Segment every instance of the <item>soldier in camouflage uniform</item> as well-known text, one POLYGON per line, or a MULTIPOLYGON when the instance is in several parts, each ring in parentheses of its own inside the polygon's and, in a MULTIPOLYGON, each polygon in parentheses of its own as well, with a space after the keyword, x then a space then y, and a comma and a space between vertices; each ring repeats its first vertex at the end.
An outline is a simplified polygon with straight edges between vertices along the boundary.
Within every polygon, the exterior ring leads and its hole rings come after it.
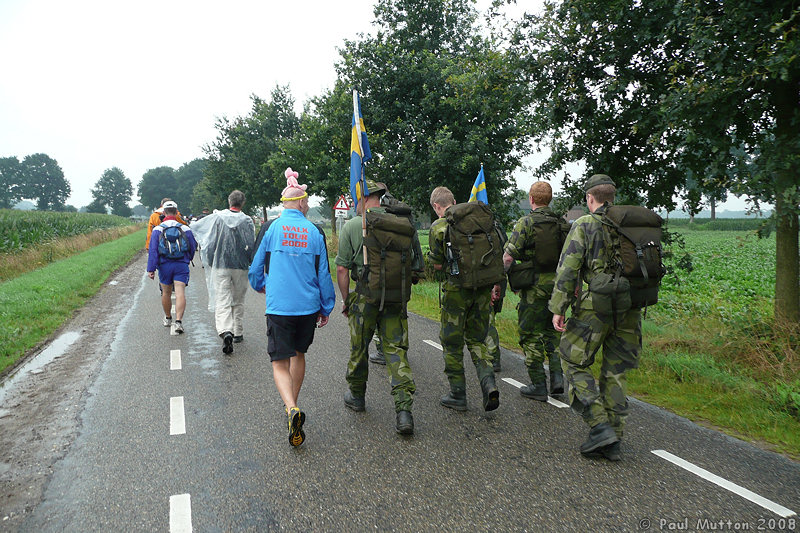
POLYGON ((463 348, 465 343, 473 361, 482 390, 485 410, 490 411, 499 408, 499 392, 496 387, 492 361, 485 344, 488 332, 490 311, 492 304, 492 292, 497 285, 490 285, 474 289, 462 289, 448 278, 443 268, 447 268, 445 233, 448 224, 444 216, 446 210, 456 203, 452 192, 445 187, 437 187, 432 193, 430 203, 439 218, 432 224, 429 234, 429 258, 442 282, 440 339, 444 354, 445 370, 450 386, 450 392, 439 400, 442 406, 461 411, 467 410, 466 389, 463 348))
MULTIPOLYGON (((406 435, 413 434, 414 425, 411 413, 415 385, 407 357, 409 343, 408 334, 407 314, 404 305, 386 303, 382 311, 375 305, 368 302, 365 296, 356 291, 350 292, 350 279, 361 279, 364 266, 362 247, 362 220, 360 215, 348 221, 343 227, 339 236, 339 247, 335 262, 337 266, 337 284, 343 300, 343 314, 348 317, 351 341, 351 352, 345 377, 349 387, 344 396, 344 405, 355 411, 365 411, 365 396, 368 374, 368 346, 375 331, 380 336, 383 353, 388 361, 387 370, 391 378, 391 388, 395 403, 397 432, 406 435)), ((358 204, 359 212, 363 214, 365 208, 378 212, 386 212, 380 205, 380 199, 386 188, 366 179, 367 196, 358 204)), ((414 257, 414 270, 421 269, 422 257, 414 257)))
MULTIPOLYGON (((536 271, 534 285, 519 291, 520 301, 518 305, 518 325, 519 343, 525 355, 525 361, 532 384, 520 388, 521 395, 540 401, 546 402, 549 397, 543 363, 546 357, 549 363, 551 395, 563 394, 563 374, 561 368, 561 363, 555 348, 559 341, 561 335, 551 327, 551 314, 548 309, 548 302, 554 286, 555 272, 542 272, 536 271)), ((529 200, 532 212, 518 220, 505 247, 504 264, 507 271, 515 260, 524 261, 533 261, 537 253, 535 238, 534 221, 554 222, 559 223, 559 217, 548 206, 552 199, 552 189, 549 183, 541 181, 533 184, 529 191, 529 200)))
POLYGON ((580 447, 581 453, 587 456, 601 455, 612 461, 620 461, 620 441, 628 408, 626 393, 626 372, 637 367, 642 339, 640 309, 634 308, 618 315, 615 322, 611 316, 600 315, 593 310, 591 293, 586 293, 575 302, 581 280, 589 283, 597 274, 606 271, 609 259, 599 215, 614 201, 615 185, 610 177, 601 174, 590 177, 585 186, 587 206, 592 214, 584 216, 575 221, 563 249, 556 275, 555 286, 549 303, 554 328, 562 333, 559 347, 569 387, 569 399, 573 410, 578 413, 591 428, 587 439, 580 447), (601 346, 603 350, 598 385, 590 369, 601 346), (565 323, 565 314, 572 302, 576 303, 571 316, 565 323))

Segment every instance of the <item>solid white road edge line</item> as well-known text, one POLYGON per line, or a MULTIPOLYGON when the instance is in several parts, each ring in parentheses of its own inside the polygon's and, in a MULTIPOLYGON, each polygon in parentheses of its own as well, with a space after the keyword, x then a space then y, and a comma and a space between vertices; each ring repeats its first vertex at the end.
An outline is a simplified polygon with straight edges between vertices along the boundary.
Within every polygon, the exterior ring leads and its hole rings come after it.
POLYGON ((191 533, 192 529, 191 518, 191 507, 190 494, 182 494, 170 496, 169 527, 170 533, 191 533))
POLYGON ((186 434, 184 410, 184 396, 178 397, 170 397, 170 435, 186 434))
POLYGON ((664 450, 651 450, 652 453, 700 477, 734 493, 766 509, 775 513, 784 518, 797 515, 796 513, 780 505, 734 483, 729 481, 714 474, 664 450))
POLYGON ((170 350, 170 370, 182 370, 181 353, 179 349, 170 350))

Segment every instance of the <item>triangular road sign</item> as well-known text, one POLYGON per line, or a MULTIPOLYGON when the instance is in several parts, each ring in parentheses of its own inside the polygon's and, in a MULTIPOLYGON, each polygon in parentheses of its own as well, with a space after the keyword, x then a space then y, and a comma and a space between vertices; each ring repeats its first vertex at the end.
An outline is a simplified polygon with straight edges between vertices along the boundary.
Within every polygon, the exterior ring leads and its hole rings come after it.
POLYGON ((342 195, 337 202, 334 208, 336 210, 342 210, 346 211, 350 209, 347 202, 344 196, 342 195))

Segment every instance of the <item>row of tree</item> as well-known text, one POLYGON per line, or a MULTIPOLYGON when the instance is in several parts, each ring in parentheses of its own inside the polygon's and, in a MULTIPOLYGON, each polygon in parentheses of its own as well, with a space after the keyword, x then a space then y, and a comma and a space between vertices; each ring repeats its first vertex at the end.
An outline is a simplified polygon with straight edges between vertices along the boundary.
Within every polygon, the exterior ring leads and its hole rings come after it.
MULTIPOLYGON (((533 172, 539 179, 561 179, 565 192, 559 203, 564 208, 581 202, 584 176, 567 173, 570 163, 584 162, 588 173, 609 173, 618 184, 620 200, 672 210, 681 195, 696 209, 704 197, 714 201, 730 193, 748 198, 756 209, 761 203, 774 204, 777 230, 776 316, 800 321, 798 232, 800 140, 800 7, 792 0, 654 0, 646 2, 577 0, 546 1, 543 12, 513 20, 490 15, 488 32, 479 31, 472 0, 377 0, 373 33, 343 44, 337 66, 338 79, 333 88, 307 102, 299 118, 293 111, 294 102, 287 87, 276 87, 268 101, 253 95, 250 115, 217 121, 218 138, 207 146, 208 167, 201 187, 218 198, 233 188, 241 188, 255 204, 274 205, 283 185, 282 170, 290 165, 309 180, 312 190, 330 203, 347 190, 352 88, 358 89, 374 158, 367 172, 420 211, 426 211, 431 188, 446 183, 460 200, 466 198, 482 161, 486 170, 489 201, 504 219, 511 218, 512 174, 535 146, 549 149, 549 158, 533 172)), ((494 9, 515 0, 494 0, 494 9)))

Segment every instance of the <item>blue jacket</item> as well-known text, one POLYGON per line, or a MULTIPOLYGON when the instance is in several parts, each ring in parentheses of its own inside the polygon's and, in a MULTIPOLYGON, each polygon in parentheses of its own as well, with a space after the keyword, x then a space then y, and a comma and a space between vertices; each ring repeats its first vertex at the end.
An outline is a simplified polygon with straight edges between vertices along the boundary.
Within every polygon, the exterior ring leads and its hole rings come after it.
POLYGON ((324 316, 329 316, 335 305, 335 292, 329 268, 326 246, 322 233, 297 209, 285 209, 279 218, 269 226, 256 252, 249 270, 250 285, 257 291, 266 288, 266 314, 297 316, 319 313, 324 316), (265 276, 265 265, 268 272, 265 276))
POLYGON ((148 257, 147 272, 154 272, 161 263, 172 261, 179 261, 187 264, 191 262, 197 248, 197 244, 192 232, 188 226, 180 223, 172 217, 168 217, 158 226, 154 227, 151 236, 148 252, 148 257), (189 245, 189 251, 185 252, 183 258, 174 260, 159 257, 158 246, 160 239, 162 230, 162 226, 181 226, 183 230, 189 245))

